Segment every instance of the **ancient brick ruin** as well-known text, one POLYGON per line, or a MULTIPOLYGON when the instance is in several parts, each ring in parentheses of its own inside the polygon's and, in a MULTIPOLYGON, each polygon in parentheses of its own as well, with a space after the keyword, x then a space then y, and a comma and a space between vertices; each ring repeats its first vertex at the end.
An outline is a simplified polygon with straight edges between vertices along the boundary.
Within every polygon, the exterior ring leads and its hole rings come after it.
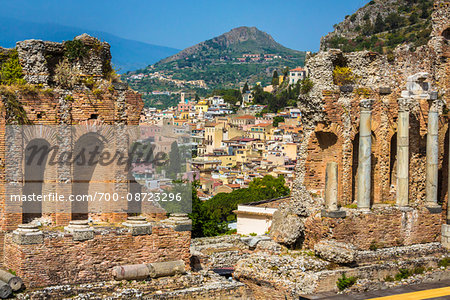
MULTIPOLYGON (((346 53, 336 50, 321 52, 307 58, 306 67, 315 85, 311 94, 299 100, 305 129, 298 169, 297 189, 294 193, 294 203, 279 216, 304 229, 292 233, 304 247, 310 248, 320 241, 329 239, 352 243, 360 249, 369 249, 371 244, 387 247, 440 241, 448 247, 447 210, 449 150, 448 113, 450 78, 449 66, 450 46, 448 38, 450 9, 448 1, 436 1, 433 16, 433 31, 429 44, 413 50, 405 46, 396 47, 394 58, 368 51, 346 53), (336 66, 350 68, 356 79, 352 85, 336 86, 332 73, 336 66), (301 222, 293 215, 300 216, 301 222)), ((286 233, 290 229, 275 220, 273 237, 281 242, 288 240, 286 233)))
MULTIPOLYGON (((14 152, 6 148, 6 128, 10 125, 31 124, 36 132, 39 125, 43 125, 41 133, 35 132, 41 139, 27 140, 25 135, 19 137, 30 144, 40 144, 44 140, 54 144, 76 147, 77 142, 85 138, 90 132, 76 131, 67 135, 69 141, 51 139, 51 125, 84 125, 79 128, 93 128, 97 136, 107 136, 102 130, 102 125, 138 125, 143 102, 139 94, 129 89, 126 85, 108 76, 111 71, 111 57, 108 44, 86 35, 82 35, 74 39, 84 50, 83 56, 67 59, 68 44, 30 40, 18 42, 15 49, 0 49, 1 58, 7 57, 11 51, 16 51, 27 85, 0 88, 0 194, 1 227, 0 242, 0 261, 4 269, 10 269, 22 277, 27 287, 99 281, 112 279, 111 269, 119 265, 174 260, 189 261, 190 224, 185 216, 174 216, 165 220, 165 215, 146 215, 147 219, 154 218, 155 222, 150 223, 144 218, 129 213, 127 200, 112 204, 105 213, 91 213, 86 209, 81 213, 68 203, 61 204, 51 213, 26 213, 24 204, 18 207, 19 211, 12 212, 5 207, 6 185, 12 182, 17 186, 17 194, 29 193, 26 165, 22 163, 24 157, 14 157, 14 152), (70 73, 64 82, 56 70, 63 61, 70 73), (17 160, 20 169, 11 177, 7 173, 7 164, 17 160), (47 220, 50 224, 28 223, 36 218, 47 220), (91 226, 87 218, 93 222, 100 222, 102 226, 91 226)), ((110 184, 112 191, 123 195, 130 192, 133 188, 129 175, 111 166, 96 166, 86 178, 84 169, 78 171, 69 166, 57 165, 41 170, 46 176, 37 193, 52 188, 53 192, 74 193, 79 189, 92 190, 94 179, 103 178, 102 174, 116 174, 116 180, 110 184), (52 174, 59 181, 53 184, 46 182, 48 174, 52 174), (81 184, 76 185, 77 174, 81 174, 81 184)), ((95 144, 97 140, 92 139, 87 145, 95 144)), ((115 148, 128 146, 117 144, 115 148)))

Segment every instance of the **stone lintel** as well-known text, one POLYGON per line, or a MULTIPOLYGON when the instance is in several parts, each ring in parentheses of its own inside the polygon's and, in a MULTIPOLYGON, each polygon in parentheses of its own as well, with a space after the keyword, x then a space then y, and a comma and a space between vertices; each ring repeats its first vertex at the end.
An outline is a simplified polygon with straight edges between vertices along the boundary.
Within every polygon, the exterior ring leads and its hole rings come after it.
POLYGON ((344 210, 340 210, 330 211, 324 209, 321 211, 321 215, 322 217, 335 218, 345 218, 346 216, 346 212, 344 210))
POLYGON ((387 87, 380 87, 379 90, 379 94, 383 95, 387 95, 392 93, 392 91, 390 87, 386 86, 387 87))
POLYGON ((436 206, 426 206, 426 207, 431 214, 440 214, 442 211, 442 207, 438 205, 436 206))

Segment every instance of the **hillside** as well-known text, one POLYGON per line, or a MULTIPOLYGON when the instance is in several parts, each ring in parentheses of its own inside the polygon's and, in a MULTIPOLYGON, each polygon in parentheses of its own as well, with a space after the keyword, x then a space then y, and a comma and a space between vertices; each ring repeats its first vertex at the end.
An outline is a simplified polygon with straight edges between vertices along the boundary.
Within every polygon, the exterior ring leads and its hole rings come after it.
POLYGON ((279 44, 268 34, 253 27, 239 27, 219 36, 187 48, 178 53, 144 69, 128 73, 126 79, 134 89, 144 93, 147 105, 155 104, 155 100, 164 102, 160 96, 146 95, 155 91, 178 91, 182 89, 186 91, 194 91, 201 94, 197 89, 202 89, 204 93, 220 88, 236 88, 245 83, 253 84, 259 82, 269 85, 274 70, 281 70, 288 67, 304 66, 305 52, 298 51, 287 48, 279 44))
POLYGON ((334 31, 325 36, 321 40, 321 50, 333 48, 338 48, 346 52, 357 51, 365 49, 380 52, 389 52, 397 46, 404 43, 408 43, 415 47, 423 45, 427 43, 431 30, 431 15, 433 4, 433 0, 372 0, 367 4, 352 15, 346 16, 344 21, 338 24, 334 25, 334 31))
POLYGON ((109 33, 53 24, 44 24, 5 18, 0 18, 0 47, 10 48, 15 46, 16 42, 28 39, 38 39, 59 42, 72 39, 80 34, 87 33, 102 40, 106 40, 110 43, 113 62, 114 67, 122 72, 139 69, 154 63, 179 51, 177 49, 149 44, 137 41, 121 38, 109 33))

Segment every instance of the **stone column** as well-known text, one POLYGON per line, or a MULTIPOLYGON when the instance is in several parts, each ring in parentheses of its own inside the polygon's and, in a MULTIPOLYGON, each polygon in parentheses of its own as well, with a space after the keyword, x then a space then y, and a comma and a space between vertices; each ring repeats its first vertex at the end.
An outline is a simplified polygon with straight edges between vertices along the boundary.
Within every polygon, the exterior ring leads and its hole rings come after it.
POLYGON ((398 118, 397 141, 397 199, 396 204, 400 207, 408 206, 409 188, 409 105, 409 100, 405 98, 398 99, 399 109, 398 118))
POLYGON ((427 148, 426 155, 426 200, 426 206, 431 213, 440 213, 442 210, 440 205, 438 205, 438 156, 439 152, 438 131, 438 115, 437 104, 435 100, 430 108, 428 116, 427 148))
POLYGON ((338 164, 335 162, 328 162, 326 167, 325 188, 325 201, 326 209, 322 211, 322 217, 327 217, 338 218, 345 217, 346 215, 345 211, 340 211, 338 205, 338 164))
POLYGON ((371 191, 371 112, 372 100, 365 99, 360 101, 360 131, 359 150, 358 173, 357 200, 357 205, 359 209, 370 209, 371 191))

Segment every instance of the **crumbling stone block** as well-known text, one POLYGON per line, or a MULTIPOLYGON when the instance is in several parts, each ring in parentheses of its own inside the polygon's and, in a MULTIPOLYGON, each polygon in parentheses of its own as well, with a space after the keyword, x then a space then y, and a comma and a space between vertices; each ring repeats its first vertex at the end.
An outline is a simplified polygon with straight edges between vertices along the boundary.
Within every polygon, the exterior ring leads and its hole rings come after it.
POLYGON ((338 242, 330 240, 326 240, 318 243, 314 246, 315 253, 320 257, 328 261, 340 264, 350 264, 356 262, 356 249, 353 245, 346 243, 338 242))

